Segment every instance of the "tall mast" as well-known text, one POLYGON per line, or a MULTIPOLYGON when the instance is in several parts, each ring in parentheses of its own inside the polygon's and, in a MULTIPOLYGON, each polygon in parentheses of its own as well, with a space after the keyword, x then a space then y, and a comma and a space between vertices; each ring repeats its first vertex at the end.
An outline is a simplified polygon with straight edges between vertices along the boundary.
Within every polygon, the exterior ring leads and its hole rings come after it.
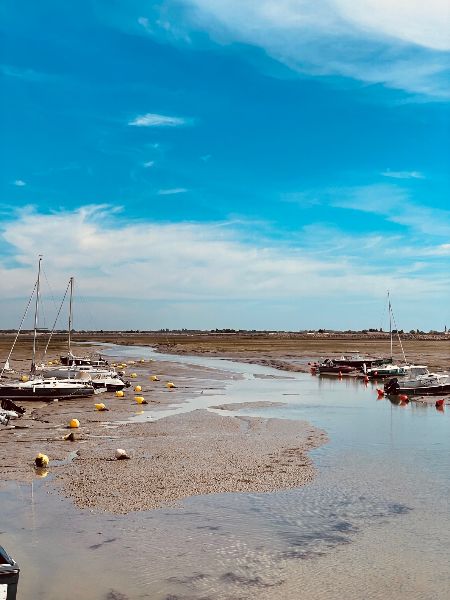
POLYGON ((388 289, 388 303, 389 317, 390 337, 390 351, 391 363, 393 360, 393 348, 392 327, 392 311, 390 299, 390 294, 388 289))
POLYGON ((74 279, 72 276, 69 281, 70 285, 70 290, 69 311, 68 333, 68 353, 71 354, 71 339, 72 321, 72 317, 73 295, 73 285, 74 279))
POLYGON ((35 312, 34 323, 33 346, 33 350, 31 366, 31 374, 35 375, 36 367, 36 347, 37 337, 38 315, 39 307, 40 285, 40 279, 41 267, 42 255, 39 255, 38 266, 38 273, 36 287, 36 293, 35 312))

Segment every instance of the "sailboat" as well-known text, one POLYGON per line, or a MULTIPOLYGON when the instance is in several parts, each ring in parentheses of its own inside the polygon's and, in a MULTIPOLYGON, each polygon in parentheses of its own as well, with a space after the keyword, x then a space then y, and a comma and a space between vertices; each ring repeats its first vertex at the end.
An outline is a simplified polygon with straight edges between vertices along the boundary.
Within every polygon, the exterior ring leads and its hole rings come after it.
POLYGON ((61 364, 69 367, 82 366, 89 366, 95 368, 108 368, 108 362, 98 354, 98 358, 94 358, 93 356, 76 356, 72 353, 71 344, 71 336, 73 324, 73 299, 74 279, 72 276, 69 281, 70 288, 69 311, 68 336, 68 351, 66 355, 61 355, 60 360, 61 364))
POLYGON ((390 336, 390 361, 380 366, 373 367, 367 370, 366 375, 370 378, 374 379, 396 377, 400 376, 402 377, 408 375, 414 370, 427 369, 423 366, 413 365, 408 365, 398 329, 396 328, 398 338, 403 357, 404 363, 403 365, 394 364, 393 353, 393 330, 392 326, 395 321, 392 308, 389 290, 387 294, 388 298, 389 326, 390 336))
MULTIPOLYGON (((0 383, 0 398, 5 398, 17 400, 45 400, 81 397, 91 396, 94 392, 94 388, 89 382, 77 381, 70 379, 60 379, 38 375, 36 366, 37 335, 40 297, 40 282, 42 257, 40 254, 38 264, 38 273, 36 282, 11 350, 4 366, 9 365, 9 361, 34 293, 36 292, 34 320, 32 356, 29 379, 16 382, 0 383)), ((0 374, 0 380, 5 370, 4 368, 0 374)))
MULTIPOLYGON (((95 360, 89 357, 77 357, 72 353, 71 344, 71 335, 73 323, 73 301, 74 279, 75 278, 71 277, 60 307, 58 315, 65 300, 68 288, 70 289, 69 304, 68 337, 68 350, 67 355, 61 356, 61 365, 49 366, 43 364, 37 367, 44 375, 60 378, 68 378, 87 381, 97 390, 108 391, 118 391, 130 385, 124 382, 119 376, 115 369, 109 366, 107 362, 100 357, 100 360, 95 360)), ((48 348, 53 330, 52 331, 46 350, 48 348)))

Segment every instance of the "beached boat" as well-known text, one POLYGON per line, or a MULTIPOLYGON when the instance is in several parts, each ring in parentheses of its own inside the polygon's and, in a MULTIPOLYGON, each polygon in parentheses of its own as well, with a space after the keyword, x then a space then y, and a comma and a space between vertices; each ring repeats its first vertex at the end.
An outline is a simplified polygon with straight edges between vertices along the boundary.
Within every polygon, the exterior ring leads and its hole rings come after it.
POLYGON ((401 376, 405 375, 407 372, 406 366, 401 366, 393 363, 389 363, 379 367, 375 367, 367 370, 366 374, 368 378, 374 379, 390 377, 401 376))
POLYGON ((441 395, 450 393, 450 374, 442 373, 443 374, 426 372, 428 373, 420 375, 410 379, 403 379, 394 378, 388 381, 384 386, 384 390, 387 395, 398 395, 402 394, 409 395, 441 395))
POLYGON ((380 366, 384 364, 387 359, 379 358, 375 358, 362 355, 357 351, 353 351, 342 355, 341 357, 332 359, 335 365, 340 367, 346 366, 353 367, 359 370, 364 371, 375 366, 380 366))
MULTIPOLYGON (((31 361, 30 378, 25 381, 9 381, 0 383, 0 398, 27 400, 45 400, 91 396, 94 392, 94 387, 88 382, 79 381, 68 379, 45 378, 36 374, 36 343, 38 323, 40 292, 40 286, 41 264, 42 258, 40 255, 38 265, 38 271, 37 280, 25 312, 21 325, 22 325, 27 311, 35 291, 36 293, 32 357, 31 361)), ((6 362, 8 363, 20 330, 20 327, 6 362)), ((0 375, 0 378, 3 374, 3 369, 0 375)))
POLYGON ((393 334, 394 332, 392 326, 395 322, 389 292, 388 293, 389 327, 390 337, 390 359, 387 359, 383 365, 374 365, 366 371, 366 376, 372 379, 377 379, 399 377, 405 377, 414 378, 420 375, 426 374, 428 371, 426 366, 420 365, 411 365, 407 363, 406 357, 399 333, 397 328, 396 331, 403 357, 404 364, 400 365, 394 362, 393 357, 393 334))
POLYGON ((91 382, 84 382, 72 380, 63 380, 55 378, 48 378, 34 377, 28 381, 22 382, 15 382, 0 385, 0 398, 6 398, 16 400, 44 400, 61 399, 79 397, 85 397, 93 395, 95 391, 91 382))
POLYGON ((92 356, 76 356, 72 353, 71 344, 71 338, 73 322, 73 307, 74 285, 74 278, 70 277, 68 286, 70 290, 69 303, 68 337, 68 351, 66 355, 60 355, 60 361, 62 365, 71 367, 80 366, 89 366, 99 368, 104 368, 108 366, 108 363, 99 353, 92 356))
POLYGON ((113 368, 109 369, 94 367, 89 365, 57 366, 50 367, 42 364, 38 369, 48 377, 64 378, 69 378, 73 380, 79 380, 91 383, 95 389, 105 389, 108 391, 117 391, 130 386, 130 382, 124 382, 117 372, 113 368))
MULTIPOLYGON (((82 380, 91 384, 96 390, 119 391, 131 384, 124 382, 114 368, 108 366, 108 362, 99 355, 97 359, 91 356, 80 357, 73 354, 71 347, 71 337, 73 318, 73 299, 74 277, 69 278, 68 290, 70 288, 69 305, 68 332, 68 350, 67 354, 60 357, 61 365, 47 365, 43 364, 37 369, 48 377, 67 378, 74 380, 82 380)), ((60 310, 67 294, 67 288, 66 292, 61 303, 60 310)), ((46 350, 46 352, 53 332, 52 332, 46 350)))
POLYGON ((102 358, 100 354, 96 355, 98 358, 93 357, 95 356, 75 356, 69 351, 67 355, 61 355, 60 360, 61 364, 67 366, 82 366, 103 367, 108 367, 108 362, 106 359, 102 358))
POLYGON ((313 370, 317 373, 321 375, 346 375, 353 374, 358 372, 358 368, 354 366, 344 365, 337 365, 335 361, 331 359, 326 359, 321 363, 317 363, 313 366, 313 370))
POLYGON ((423 365, 412 365, 406 364, 401 366, 394 364, 387 364, 382 367, 371 369, 367 371, 367 376, 373 379, 377 379, 393 377, 399 377, 411 379, 414 379, 422 375, 428 375, 428 368, 423 365))

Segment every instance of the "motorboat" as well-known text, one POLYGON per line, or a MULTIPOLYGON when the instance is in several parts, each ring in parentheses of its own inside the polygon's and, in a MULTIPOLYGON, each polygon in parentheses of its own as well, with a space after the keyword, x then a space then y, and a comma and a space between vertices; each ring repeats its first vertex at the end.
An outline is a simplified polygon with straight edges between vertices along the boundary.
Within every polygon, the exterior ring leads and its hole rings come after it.
POLYGON ((108 366, 108 361, 99 354, 97 359, 93 356, 86 356, 82 357, 73 355, 70 351, 65 355, 61 355, 60 360, 61 364, 67 366, 90 366, 99 368, 108 366))
POLYGON ((366 372, 367 377, 374 379, 390 377, 398 376, 402 376, 406 374, 407 370, 406 366, 401 366, 396 364, 390 363, 377 367, 370 368, 366 372))
POLYGON ((339 367, 349 366, 365 372, 365 370, 369 369, 375 366, 380 366, 384 364, 388 359, 368 357, 360 354, 359 351, 352 351, 337 358, 329 359, 333 360, 334 364, 339 367))
POLYGON ((130 382, 125 382, 117 375, 114 376, 98 374, 91 377, 89 381, 93 387, 97 390, 115 391, 119 391, 126 387, 130 387, 130 382))
POLYGON ((79 380, 91 383, 95 389, 105 389, 108 391, 117 391, 130 386, 130 382, 124 382, 118 372, 113 368, 103 368, 86 365, 58 366, 52 368, 42 364, 39 368, 45 375, 58 378, 69 378, 73 380, 79 380))
POLYGON ((321 375, 333 375, 331 374, 340 375, 346 375, 353 374, 359 371, 356 366, 344 365, 338 365, 334 360, 330 359, 326 359, 321 363, 317 363, 312 366, 313 371, 321 375))
POLYGON ((388 395, 398 395, 402 394, 409 395, 441 395, 450 393, 450 374, 444 373, 438 373, 429 372, 417 376, 413 378, 403 379, 393 378, 384 384, 384 392, 388 395))
POLYGON ((406 365, 387 364, 382 367, 371 369, 367 371, 367 376, 373 379, 378 379, 392 377, 406 377, 410 379, 415 379, 420 376, 429 374, 429 372, 427 367, 423 365, 412 365, 404 364, 406 365))

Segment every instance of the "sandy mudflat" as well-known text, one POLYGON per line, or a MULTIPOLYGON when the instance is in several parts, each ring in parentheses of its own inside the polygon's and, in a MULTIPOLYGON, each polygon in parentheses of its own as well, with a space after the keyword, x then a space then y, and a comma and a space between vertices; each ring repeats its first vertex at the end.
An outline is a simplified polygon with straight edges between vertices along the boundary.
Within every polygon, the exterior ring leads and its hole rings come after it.
POLYGON ((255 401, 251 402, 233 403, 228 403, 210 407, 213 409, 232 411, 240 410, 244 409, 265 408, 270 407, 283 406, 287 404, 283 402, 261 401, 255 401))
MULTIPOLYGON (((128 422, 136 414, 156 416, 161 409, 165 410, 209 391, 220 394, 228 380, 241 376, 214 369, 165 361, 128 361, 125 379, 136 373, 123 399, 109 393, 90 398, 57 402, 20 402, 27 409, 24 417, 10 423, 19 427, 0 428, 0 471, 2 479, 29 481, 37 476, 32 463, 38 452, 46 453, 51 460, 48 472, 59 491, 70 498, 80 507, 121 513, 150 509, 173 503, 189 496, 222 492, 260 492, 299 486, 311 480, 314 470, 306 452, 326 442, 324 433, 303 422, 260 418, 222 416, 203 410, 171 416, 152 422, 128 422), (77 418, 82 426, 75 431, 76 441, 65 441, 63 437, 69 433, 67 426, 71 418, 77 418), (140 384, 147 405, 136 405, 133 388, 140 384), (124 448, 131 456, 130 460, 113 460, 116 448, 124 448), (109 407, 109 412, 98 412, 93 405, 102 401, 109 407), (176 384, 174 390, 166 387, 168 380, 176 384), (159 381, 150 381, 150 375, 157 375, 159 381)), ((234 406, 230 405, 232 409, 277 405, 283 403, 257 402, 234 406)))
POLYGON ((244 417, 223 417, 204 410, 198 410, 162 419, 153 423, 126 426, 126 443, 132 459, 122 461, 108 461, 117 445, 115 440, 104 440, 97 446, 86 451, 66 468, 59 478, 64 493, 72 498, 77 505, 119 513, 156 508, 193 495, 229 492, 262 492, 299 486, 311 480, 314 472, 311 462, 306 453, 326 440, 325 434, 302 422, 244 417))
MULTIPOLYGON (((221 394, 228 380, 241 376, 216 369, 161 360, 128 361, 125 378, 140 386, 148 405, 140 406, 135 403, 133 387, 127 390, 124 398, 117 398, 112 394, 104 394, 92 398, 51 403, 22 402, 27 410, 26 415, 15 423, 23 428, 0 428, 0 474, 2 479, 30 480, 36 477, 32 462, 39 451, 47 454, 51 460, 49 472, 61 492, 71 497, 78 506, 121 513, 153 508, 172 503, 192 495, 221 492, 266 491, 299 486, 312 478, 314 472, 306 451, 326 442, 326 434, 305 423, 294 421, 219 415, 203 410, 167 417, 156 422, 128 423, 139 411, 154 416, 160 411, 207 393, 221 394), (75 417, 82 423, 75 442, 64 441, 69 420, 75 417), (132 456, 131 460, 113 461, 115 448, 124 448, 132 456), (110 412, 96 412, 94 402, 106 403, 110 412), (166 385, 170 380, 177 386, 169 390, 166 385), (150 375, 158 375, 159 381, 150 381, 150 375), (66 459, 78 452, 73 462, 66 459), (130 379, 133 372, 138 377, 130 379)), ((308 357, 329 347, 337 350, 350 341, 328 340, 310 344, 309 340, 246 338, 239 341, 208 336, 206 341, 189 338, 185 345, 160 346, 164 351, 206 353, 269 366, 284 370, 307 370, 308 357)), ((411 340, 410 354, 429 357, 429 364, 448 365, 448 340, 411 340)), ((280 405, 280 402, 238 404, 217 404, 216 409, 231 410, 280 405)), ((365 346, 358 340, 359 350, 375 353, 386 341, 371 340, 365 346)), ((27 360, 29 348, 25 343, 19 348, 18 361, 12 365, 20 368, 27 360)), ((65 348, 59 341, 52 351, 51 358, 65 348)), ((435 398, 423 400, 434 404, 435 398)), ((140 339, 133 342, 146 343, 140 339)))

